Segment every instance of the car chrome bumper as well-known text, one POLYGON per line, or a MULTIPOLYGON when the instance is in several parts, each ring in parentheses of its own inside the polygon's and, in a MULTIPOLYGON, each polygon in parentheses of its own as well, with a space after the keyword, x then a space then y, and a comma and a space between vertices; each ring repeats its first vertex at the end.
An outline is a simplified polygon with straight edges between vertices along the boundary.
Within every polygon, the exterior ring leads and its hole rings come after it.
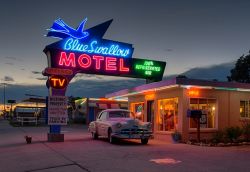
POLYGON ((135 132, 137 133, 133 132, 125 132, 113 133, 112 136, 113 137, 121 139, 142 139, 146 138, 148 139, 152 137, 153 136, 152 132, 146 131, 148 132, 135 132))

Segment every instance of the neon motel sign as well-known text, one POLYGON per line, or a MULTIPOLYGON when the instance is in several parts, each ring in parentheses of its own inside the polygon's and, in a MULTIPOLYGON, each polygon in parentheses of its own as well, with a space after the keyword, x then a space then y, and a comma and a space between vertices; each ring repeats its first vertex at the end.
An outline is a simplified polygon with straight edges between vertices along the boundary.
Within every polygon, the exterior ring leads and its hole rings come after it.
POLYGON ((86 30, 84 29, 87 19, 84 19, 76 29, 69 26, 61 19, 54 20, 54 22, 47 35, 49 37, 56 37, 61 39, 59 41, 46 46, 44 51, 47 55, 49 66, 47 67, 52 68, 71 70, 73 74, 71 78, 67 76, 69 83, 76 73, 81 73, 116 76, 148 79, 154 81, 160 81, 163 75, 166 63, 159 61, 144 59, 132 58, 134 48, 133 48, 132 44, 114 41, 102 38, 112 21, 110 20, 86 30))

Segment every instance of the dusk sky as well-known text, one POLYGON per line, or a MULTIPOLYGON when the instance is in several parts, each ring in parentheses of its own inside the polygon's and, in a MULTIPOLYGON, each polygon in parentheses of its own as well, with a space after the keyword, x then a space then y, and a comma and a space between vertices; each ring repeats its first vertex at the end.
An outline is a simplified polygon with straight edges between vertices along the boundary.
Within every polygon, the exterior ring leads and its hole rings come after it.
MULTIPOLYGON (((2 0, 0 7, 1 35, 0 44, 0 76, 1 82, 7 82, 12 84, 27 85, 44 85, 45 81, 40 72, 47 66, 47 60, 45 55, 42 51, 46 45, 57 41, 57 39, 45 37, 43 36, 47 33, 46 29, 50 28, 55 19, 61 18, 68 24, 73 27, 77 27, 82 20, 87 17, 86 29, 101 23, 110 19, 115 19, 104 36, 104 38, 133 44, 135 49, 133 57, 153 59, 167 62, 167 64, 164 75, 180 74, 190 69, 197 67, 206 67, 235 61, 239 57, 243 54, 247 54, 250 48, 250 22, 249 18, 250 0, 191 0, 187 1, 171 0, 75 0, 20 0, 2 0)), ((103 80, 111 80, 115 77, 102 77, 103 80)), ((83 74, 81 79, 90 79, 83 74)), ((101 79, 96 76, 91 79, 101 79)))

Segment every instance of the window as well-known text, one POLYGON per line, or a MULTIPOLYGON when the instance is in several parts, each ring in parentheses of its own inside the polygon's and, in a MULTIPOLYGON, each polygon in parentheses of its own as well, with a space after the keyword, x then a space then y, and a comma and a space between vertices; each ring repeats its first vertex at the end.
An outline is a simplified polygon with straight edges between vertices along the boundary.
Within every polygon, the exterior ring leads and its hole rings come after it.
POLYGON ((98 118, 101 120, 106 120, 107 118, 107 112, 102 112, 99 116, 98 118))
MULTIPOLYGON (((190 104, 189 108, 192 110, 202 110, 202 115, 200 119, 200 127, 203 128, 215 128, 215 115, 216 99, 197 98, 196 98, 190 98, 190 104)), ((190 118, 190 128, 197 128, 197 123, 195 119, 190 118)))
POLYGON ((139 119, 139 120, 143 121, 144 117, 144 103, 142 102, 138 103, 131 103, 131 111, 135 114, 135 118, 139 119))
POLYGON ((158 131, 172 131, 176 129, 176 125, 178 124, 178 98, 169 98, 171 99, 167 99, 159 100, 158 103, 158 115, 157 119, 158 131))
POLYGON ((126 111, 110 111, 109 114, 109 118, 126 118, 133 117, 133 116, 130 112, 126 111))
POLYGON ((250 118, 250 101, 240 101, 240 117, 245 118, 250 118))

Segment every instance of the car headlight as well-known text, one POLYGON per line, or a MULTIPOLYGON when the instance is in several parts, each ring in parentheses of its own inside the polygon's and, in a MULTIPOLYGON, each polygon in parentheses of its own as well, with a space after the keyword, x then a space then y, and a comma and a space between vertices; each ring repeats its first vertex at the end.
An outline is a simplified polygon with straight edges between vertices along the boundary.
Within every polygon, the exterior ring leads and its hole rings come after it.
POLYGON ((122 126, 122 124, 121 123, 117 123, 116 126, 117 128, 121 128, 122 126))

